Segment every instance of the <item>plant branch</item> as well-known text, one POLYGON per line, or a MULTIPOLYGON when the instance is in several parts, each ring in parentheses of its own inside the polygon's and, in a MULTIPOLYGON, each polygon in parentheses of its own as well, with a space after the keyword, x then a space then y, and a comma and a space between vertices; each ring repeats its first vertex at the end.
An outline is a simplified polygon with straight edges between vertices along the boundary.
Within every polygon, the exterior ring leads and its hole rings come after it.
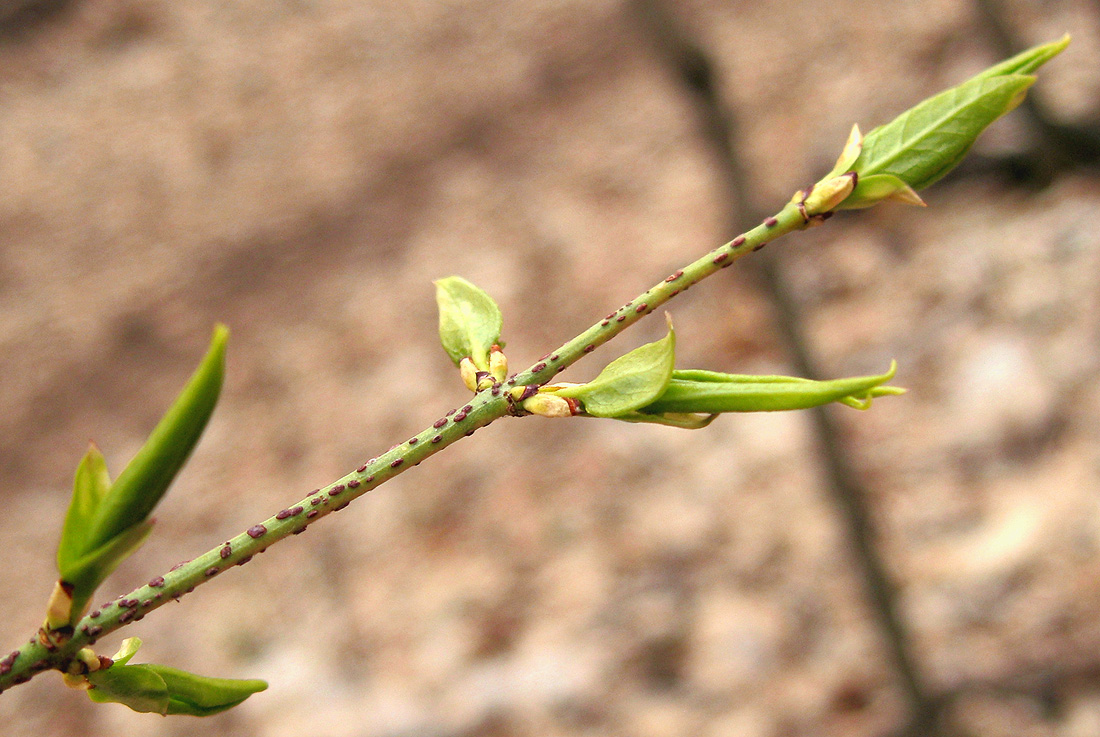
MULTIPOLYGON (((497 385, 476 393, 467 405, 455 409, 412 438, 397 445, 326 487, 319 488, 294 504, 192 560, 187 561, 129 593, 95 608, 76 624, 71 639, 56 646, 38 635, 27 645, 0 660, 0 691, 50 669, 66 669, 80 649, 92 645, 100 638, 140 619, 169 601, 176 600, 233 567, 244 564, 280 540, 304 531, 307 527, 466 436, 504 416, 525 414, 516 408, 504 386, 497 385)), ((795 204, 788 204, 775 216, 674 273, 507 381, 506 385, 540 385, 685 290, 739 258, 788 233, 805 228, 807 224, 795 204)))

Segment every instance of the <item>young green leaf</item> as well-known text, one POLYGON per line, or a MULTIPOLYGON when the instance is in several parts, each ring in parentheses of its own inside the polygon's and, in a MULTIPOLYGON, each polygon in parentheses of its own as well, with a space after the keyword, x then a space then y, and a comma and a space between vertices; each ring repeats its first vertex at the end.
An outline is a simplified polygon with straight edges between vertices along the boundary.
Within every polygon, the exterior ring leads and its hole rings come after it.
POLYGON ((73 493, 65 520, 57 555, 58 570, 63 572, 71 568, 73 563, 86 553, 85 540, 89 532, 100 504, 110 489, 111 482, 104 458, 95 445, 91 444, 88 450, 78 466, 75 476, 73 493))
POLYGON ((100 503, 84 546, 85 553, 103 545, 124 531, 143 522, 161 498, 197 443, 212 413, 219 395, 224 375, 225 353, 228 331, 224 325, 217 325, 208 352, 180 394, 153 431, 146 442, 116 480, 110 491, 100 503))
POLYGON ((650 414, 640 411, 636 411, 617 416, 613 419, 623 421, 637 423, 656 424, 684 429, 701 429, 706 427, 717 418, 719 414, 683 413, 672 413, 650 414))
POLYGON ((86 692, 92 701, 100 703, 121 703, 138 712, 166 714, 169 707, 169 696, 167 687, 163 679, 159 674, 139 666, 116 665, 90 673, 86 676, 92 687, 86 692))
POLYGON ((895 374, 897 365, 892 363, 889 371, 881 375, 849 378, 826 381, 818 381, 782 376, 751 376, 692 370, 675 372, 667 388, 657 400, 640 408, 640 412, 655 415, 698 413, 709 415, 725 412, 775 411, 803 409, 838 401, 860 408, 867 408, 870 398, 903 393, 900 388, 884 386, 895 374))
POLYGON ((255 679, 225 679, 204 677, 166 666, 152 664, 122 665, 115 664, 109 668, 89 673, 86 677, 93 687, 88 690, 89 699, 99 703, 121 703, 138 712, 171 715, 209 716, 237 706, 250 696, 267 688, 267 682, 255 679))
POLYGON ((984 78, 1016 74, 1031 74, 1048 61, 1062 52, 1069 45, 1071 38, 1067 32, 1062 38, 1056 41, 1030 48, 977 74, 974 78, 984 78))
POLYGON ((611 363, 591 382, 548 391, 560 397, 577 399, 582 403, 585 413, 598 417, 613 417, 634 411, 652 402, 663 393, 671 380, 674 366, 675 336, 670 317, 668 320, 668 333, 663 339, 642 346, 622 356, 611 363))
POLYGON ((126 638, 113 658, 113 664, 108 668, 88 673, 86 678, 93 687, 88 693, 91 700, 102 703, 122 703, 135 711, 157 713, 164 715, 177 714, 208 716, 236 706, 253 694, 265 690, 268 683, 255 679, 228 679, 204 677, 166 666, 151 664, 127 665, 142 644, 139 638, 126 638))
POLYGON ((141 639, 137 637, 130 637, 123 640, 117 652, 113 655, 111 659, 115 665, 126 665, 132 658, 140 648, 143 643, 141 639))
POLYGON ((927 99, 904 113, 890 123, 872 130, 863 140, 862 149, 852 168, 858 175, 858 182, 852 194, 840 205, 840 209, 866 207, 880 200, 890 180, 873 178, 883 175, 894 177, 908 188, 918 190, 932 184, 957 165, 983 130, 995 120, 1016 106, 1035 79, 1028 74, 1062 51, 1069 42, 1068 36, 1058 41, 1036 47, 986 70, 960 85, 927 99))
POLYGON ((490 371, 489 354, 492 346, 500 343, 502 327, 502 316, 496 303, 487 293, 461 277, 451 276, 436 281, 436 297, 439 310, 439 329, 442 345, 455 364, 459 365, 463 358, 469 357, 479 371, 490 371))
POLYGON ((169 698, 167 714, 184 714, 196 716, 207 716, 221 712, 238 705, 255 693, 265 690, 268 685, 265 681, 257 679, 230 679, 206 677, 166 666, 153 664, 133 666, 143 668, 160 676, 166 685, 169 698))
POLYGON ((72 497, 57 551, 57 562, 60 579, 47 608, 47 630, 74 624, 79 619, 99 584, 145 541, 153 525, 148 516, 186 460, 199 438, 216 404, 224 374, 225 352, 228 330, 219 324, 215 329, 210 348, 194 374, 138 453, 112 485, 102 454, 92 445, 77 468, 72 497))

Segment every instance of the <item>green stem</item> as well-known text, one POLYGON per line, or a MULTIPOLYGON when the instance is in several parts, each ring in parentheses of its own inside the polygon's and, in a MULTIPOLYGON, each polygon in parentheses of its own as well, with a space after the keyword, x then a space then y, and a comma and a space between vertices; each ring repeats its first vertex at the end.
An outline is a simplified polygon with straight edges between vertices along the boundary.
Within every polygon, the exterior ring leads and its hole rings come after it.
MULTIPOLYGON (((235 537, 113 601, 95 608, 77 624, 70 640, 53 648, 37 638, 0 662, 0 691, 26 681, 42 670, 65 668, 82 648, 186 594, 234 566, 242 565, 281 539, 304 531, 308 526, 466 436, 515 410, 507 397, 507 386, 479 391, 466 406, 453 411, 407 441, 396 446, 333 483, 318 490, 235 537)), ((542 384, 681 292, 748 253, 785 234, 806 227, 795 205, 787 205, 774 217, 669 276, 507 382, 508 386, 542 384)))
POLYGON ((806 223, 795 204, 788 204, 778 213, 754 228, 671 275, 548 355, 548 360, 542 361, 516 376, 516 385, 547 384, 554 375, 618 334, 680 293, 741 257, 788 233, 805 228, 806 223))

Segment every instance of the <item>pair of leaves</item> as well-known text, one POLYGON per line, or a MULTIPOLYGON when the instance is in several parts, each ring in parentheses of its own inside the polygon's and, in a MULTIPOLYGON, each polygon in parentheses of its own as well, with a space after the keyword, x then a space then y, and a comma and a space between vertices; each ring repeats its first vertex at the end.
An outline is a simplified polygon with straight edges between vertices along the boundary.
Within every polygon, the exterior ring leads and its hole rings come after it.
POLYGON ((129 638, 123 642, 122 647, 109 668, 89 673, 86 678, 92 686, 88 693, 90 700, 101 703, 121 703, 135 711, 148 713, 208 716, 237 706, 253 694, 267 689, 267 682, 255 679, 225 679, 204 677, 174 668, 153 664, 127 665, 142 643, 138 638, 129 638))
POLYGON ((855 188, 839 205, 839 210, 867 207, 885 199, 897 199, 914 204, 922 204, 914 192, 939 180, 959 163, 986 127, 1018 105, 1036 78, 1030 74, 1065 49, 1070 39, 1068 34, 1060 40, 1032 48, 987 69, 961 84, 925 100, 887 124, 874 129, 863 138, 861 146, 850 140, 833 171, 823 179, 822 184, 852 170, 859 176, 855 188))
POLYGON ((127 557, 145 541, 153 526, 149 516, 194 448, 214 409, 223 381, 228 329, 218 325, 206 355, 180 394, 139 451, 116 480, 112 483, 103 457, 95 446, 91 446, 76 470, 73 494, 66 517, 57 554, 57 563, 61 581, 67 588, 72 601, 58 608, 52 603, 48 623, 53 628, 73 624, 79 619, 99 584, 127 557))
POLYGON ((496 303, 487 293, 461 277, 453 276, 435 281, 437 302, 439 310, 439 329, 442 345, 454 363, 458 366, 463 359, 469 357, 478 371, 490 371, 489 356, 493 344, 501 345, 502 315, 496 303))
POLYGON ((838 401, 858 409, 866 409, 874 397, 903 393, 900 388, 884 386, 895 375, 896 363, 882 375, 819 381, 783 376, 758 376, 729 374, 700 370, 675 370, 675 334, 669 319, 669 330, 665 338, 642 346, 612 362, 591 382, 579 385, 546 387, 547 392, 580 401, 587 415, 637 422, 649 422, 687 428, 702 428, 718 414, 728 412, 776 411, 803 409, 838 401))

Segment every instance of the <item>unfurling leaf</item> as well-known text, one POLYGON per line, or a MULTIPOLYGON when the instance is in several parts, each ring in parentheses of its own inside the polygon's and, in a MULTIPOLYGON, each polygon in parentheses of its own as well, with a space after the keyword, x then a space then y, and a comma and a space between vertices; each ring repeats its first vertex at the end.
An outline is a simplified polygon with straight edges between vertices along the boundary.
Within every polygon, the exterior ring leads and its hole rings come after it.
POLYGON ((255 679, 228 679, 204 677, 167 666, 152 664, 127 665, 141 643, 137 638, 128 638, 115 658, 115 663, 108 668, 89 673, 85 676, 92 687, 88 691, 89 699, 102 703, 121 703, 138 712, 206 716, 224 711, 240 704, 250 696, 267 688, 267 682, 255 679))
POLYGON ((850 168, 858 174, 858 182, 851 196, 840 205, 839 209, 867 207, 900 191, 902 197, 911 197, 907 191, 886 187, 892 180, 876 179, 884 175, 894 177, 913 192, 935 182, 955 167, 969 150, 980 133, 995 120, 1018 105, 1035 78, 1029 74, 1063 50, 1069 42, 1068 35, 1058 41, 1035 47, 980 73, 964 83, 925 100, 887 124, 874 129, 863 139, 861 152, 850 168))
POLYGON ((74 481, 74 489, 57 553, 60 582, 48 608, 47 627, 52 630, 76 622, 98 586, 119 564, 142 544, 149 533, 152 523, 148 517, 194 448, 214 409, 223 380, 227 329, 219 324, 215 329, 208 352, 187 384, 138 452, 113 484, 110 479, 103 457, 93 445, 79 464, 74 481))
POLYGON ((231 679, 204 677, 164 665, 146 664, 132 667, 140 667, 149 670, 162 678, 166 686, 169 699, 167 714, 184 714, 196 716, 207 716, 224 711, 240 704, 250 696, 267 688, 267 682, 257 679, 231 679))
POLYGON ((687 413, 709 415, 727 412, 778 411, 804 409, 837 401, 865 410, 873 397, 900 394, 905 390, 883 385, 895 376, 896 364, 892 363, 890 369, 882 375, 819 381, 783 376, 761 376, 739 375, 696 370, 675 371, 666 389, 658 399, 640 408, 640 413, 674 418, 687 413))
POLYGON ((143 643, 141 639, 137 637, 130 637, 123 640, 117 652, 113 655, 111 659, 115 665, 126 665, 132 658, 140 648, 143 643))
POLYGON ((642 346, 622 356, 611 363, 592 381, 585 384, 556 389, 547 386, 548 392, 561 397, 576 399, 580 401, 586 414, 597 417, 615 417, 638 409, 650 403, 662 394, 672 378, 675 356, 675 335, 670 318, 668 318, 668 332, 665 338, 642 346))
POLYGON ((502 315, 496 303, 487 293, 461 277, 451 276, 436 281, 436 297, 439 310, 439 331, 442 345, 455 364, 459 365, 464 358, 470 358, 478 371, 490 371, 489 354, 493 344, 499 344, 502 328, 502 315))

